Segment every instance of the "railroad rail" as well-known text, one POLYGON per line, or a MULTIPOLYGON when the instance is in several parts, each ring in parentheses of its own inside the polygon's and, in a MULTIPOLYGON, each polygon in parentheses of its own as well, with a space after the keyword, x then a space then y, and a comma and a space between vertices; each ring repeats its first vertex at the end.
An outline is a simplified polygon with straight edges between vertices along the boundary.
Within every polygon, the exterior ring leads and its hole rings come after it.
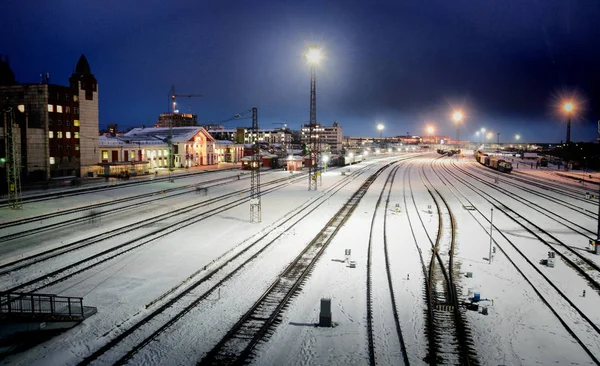
POLYGON ((374 213, 371 222, 369 237, 367 263, 367 328, 369 355, 369 361, 371 365, 377 365, 376 348, 374 339, 373 324, 374 320, 372 308, 373 301, 372 286, 372 266, 373 234, 375 230, 375 219, 385 193, 387 186, 387 194, 384 206, 383 217, 383 248, 384 254, 386 275, 389 291, 396 332, 400 346, 400 350, 405 366, 410 364, 401 328, 396 300, 393 288, 392 277, 388 249, 388 244, 386 232, 387 215, 389 200, 396 173, 400 166, 396 165, 392 169, 387 178, 376 203, 374 213))
POLYGON ((325 249, 354 211, 372 183, 391 163, 371 175, 309 244, 283 272, 280 276, 240 319, 214 348, 200 361, 200 365, 218 365, 239 364, 248 359, 255 345, 262 340, 281 312, 295 294, 299 291, 300 287, 325 249))
MULTIPOLYGON (((319 207, 327 202, 327 199, 365 172, 367 168, 362 168, 346 179, 329 188, 317 199, 307 203, 279 222, 274 223, 273 227, 285 227, 275 236, 276 231, 266 229, 261 236, 230 258, 217 265, 202 277, 188 284, 186 288, 163 303, 152 312, 112 339, 106 344, 84 359, 80 364, 86 365, 96 360, 103 361, 106 353, 137 333, 144 333, 141 341, 137 341, 125 354, 118 359, 117 364, 123 364, 175 323, 206 299, 235 275, 237 274, 269 248, 281 237, 293 229, 295 225, 319 207), (202 284, 220 275, 220 277, 212 286, 201 295, 192 297, 188 295, 202 284), (144 327, 151 326, 153 322, 158 322, 160 316, 165 316, 169 319, 148 332, 144 332, 144 327), (251 250, 260 245, 264 245, 253 254, 251 250), (175 314, 166 314, 170 309, 176 310, 175 314), (233 263, 237 263, 233 269, 226 269, 233 263), (182 304, 186 300, 190 302, 182 304)), ((114 360, 106 362, 114 363, 114 360)))
MULTIPOLYGON (((494 239, 494 245, 504 254, 507 259, 561 324, 597 365, 600 365, 600 361, 588 344, 593 341, 597 342, 600 328, 574 304, 572 300, 531 261, 515 243, 506 236, 495 224, 494 229, 508 245, 504 247, 498 239, 494 239), (548 300, 551 290, 557 294, 559 300, 565 302, 558 305, 556 299, 548 300), (591 330, 582 330, 578 336, 574 327, 580 327, 584 323, 591 330), (574 311, 564 316, 565 308, 560 305, 567 306, 574 311), (522 267, 516 261, 526 262, 527 268, 522 267), (585 343, 582 337, 589 337, 585 343), (508 254, 513 250, 517 255, 508 254), (592 329, 596 334, 590 334, 592 329)), ((445 181, 447 186, 455 188, 450 192, 465 206, 471 206, 475 210, 468 210, 469 213, 485 232, 491 223, 488 217, 476 207, 470 199, 444 174, 440 174, 436 171, 439 177, 445 181)), ((458 182, 477 193, 494 207, 501 211, 501 207, 480 193, 474 185, 458 175, 455 171, 442 164, 442 169, 458 182)))

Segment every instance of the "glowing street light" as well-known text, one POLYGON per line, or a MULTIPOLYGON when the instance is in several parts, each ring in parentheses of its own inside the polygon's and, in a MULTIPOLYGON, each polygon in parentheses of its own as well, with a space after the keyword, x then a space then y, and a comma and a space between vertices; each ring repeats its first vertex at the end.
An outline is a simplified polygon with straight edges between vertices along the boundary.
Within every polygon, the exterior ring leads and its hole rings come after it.
POLYGON ((321 49, 319 48, 309 48, 306 54, 307 62, 312 65, 316 65, 319 64, 322 59, 321 49))
POLYGON ((457 143, 460 141, 459 136, 459 128, 460 124, 464 117, 462 112, 460 111, 454 111, 452 118, 456 124, 457 126, 457 139, 456 137, 457 143))
POLYGON ((379 130, 380 136, 380 140, 382 137, 382 132, 384 128, 384 125, 380 123, 380 124, 377 125, 377 129, 379 130))
POLYGON ((515 139, 518 143, 519 138, 520 140, 520 135, 518 134, 516 136, 515 134, 515 139))

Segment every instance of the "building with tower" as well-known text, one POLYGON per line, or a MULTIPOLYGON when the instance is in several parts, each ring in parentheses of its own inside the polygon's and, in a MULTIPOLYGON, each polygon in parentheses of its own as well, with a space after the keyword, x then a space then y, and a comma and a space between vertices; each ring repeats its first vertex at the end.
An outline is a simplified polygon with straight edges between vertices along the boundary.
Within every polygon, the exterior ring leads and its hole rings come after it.
POLYGON ((74 98, 79 104, 80 153, 80 176, 94 176, 98 170, 97 161, 99 122, 98 101, 98 86, 96 78, 92 73, 88 62, 84 55, 82 54, 76 66, 75 71, 69 79, 74 98))
MULTIPOLYGON (((8 63, 8 59, 0 61, 0 100, 2 109, 12 108, 17 111, 16 124, 10 131, 13 141, 17 141, 21 181, 25 184, 54 178, 72 176, 77 177, 94 175, 99 168, 97 164, 98 136, 98 91, 97 82, 84 55, 82 54, 71 77, 69 86, 59 85, 50 83, 50 74, 41 74, 39 83, 18 83, 8 63)), ((8 129, 4 128, 3 119, 0 124, 0 144, 7 140, 8 129)), ((0 154, 4 153, 6 148, 2 148, 0 154)))

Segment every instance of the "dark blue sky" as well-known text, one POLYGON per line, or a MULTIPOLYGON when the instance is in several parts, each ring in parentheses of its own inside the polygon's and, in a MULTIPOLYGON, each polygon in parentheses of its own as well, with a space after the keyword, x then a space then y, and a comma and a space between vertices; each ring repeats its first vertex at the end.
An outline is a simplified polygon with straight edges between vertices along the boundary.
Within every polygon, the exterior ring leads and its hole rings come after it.
POLYGON ((85 54, 99 83, 100 124, 118 123, 121 128, 154 124, 158 114, 167 110, 167 97, 172 83, 180 93, 202 93, 203 99, 178 99, 181 111, 197 113, 201 122, 220 121, 253 106, 258 107, 261 127, 277 127, 285 121, 294 128, 309 120, 309 70, 303 56, 306 44, 322 44, 327 57, 317 71, 317 118, 326 125, 337 119, 344 129, 344 135, 377 136, 376 122, 385 123, 385 135, 423 134, 426 121, 436 126, 438 133, 455 137, 456 130, 449 118, 452 107, 463 108, 467 118, 461 128, 461 138, 475 139, 474 132, 481 127, 501 133, 501 141, 513 141, 517 132, 526 141, 558 142, 565 139, 565 119, 556 109, 562 95, 578 94, 582 108, 572 127, 573 141, 596 139, 596 122, 600 117, 600 0, 459 0, 334 2, 314 1, 137 1, 115 0, 93 1, 36 1, 4 0, 0 17, 0 53, 9 54, 11 66, 19 82, 38 82, 40 72, 50 72, 52 83, 66 84, 81 53, 85 54))

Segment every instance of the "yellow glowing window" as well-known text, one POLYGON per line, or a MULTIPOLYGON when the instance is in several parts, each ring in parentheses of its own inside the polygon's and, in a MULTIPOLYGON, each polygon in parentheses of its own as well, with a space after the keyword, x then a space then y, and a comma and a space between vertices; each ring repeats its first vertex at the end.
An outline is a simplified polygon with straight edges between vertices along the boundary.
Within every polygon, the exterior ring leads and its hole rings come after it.
POLYGON ((102 158, 104 159, 108 159, 108 152, 107 150, 103 150, 102 153, 102 158))
POLYGON ((79 133, 80 132, 75 131, 74 134, 74 138, 79 139, 80 138, 79 133))
POLYGON ((66 138, 70 139, 71 138, 71 134, 68 130, 66 133, 66 138))
POLYGON ((81 121, 77 120, 72 121, 74 122, 74 126, 76 127, 80 126, 80 122, 81 121))
POLYGON ((62 135, 62 131, 57 131, 57 138, 62 138, 63 136, 62 135))
POLYGON ((50 157, 49 161, 50 159, 50 165, 54 165, 55 163, 55 159, 54 157, 50 157))
POLYGON ((23 113, 25 110, 25 106, 21 104, 22 105, 18 105, 18 110, 23 113))
POLYGON ((48 112, 53 112, 54 110, 53 106, 52 104, 48 104, 47 109, 48 107, 48 112))
POLYGON ((53 131, 49 131, 49 138, 53 138, 54 136, 54 132, 53 131))
POLYGON ((63 110, 61 105, 57 105, 56 108, 57 113, 62 113, 63 111, 63 110))

